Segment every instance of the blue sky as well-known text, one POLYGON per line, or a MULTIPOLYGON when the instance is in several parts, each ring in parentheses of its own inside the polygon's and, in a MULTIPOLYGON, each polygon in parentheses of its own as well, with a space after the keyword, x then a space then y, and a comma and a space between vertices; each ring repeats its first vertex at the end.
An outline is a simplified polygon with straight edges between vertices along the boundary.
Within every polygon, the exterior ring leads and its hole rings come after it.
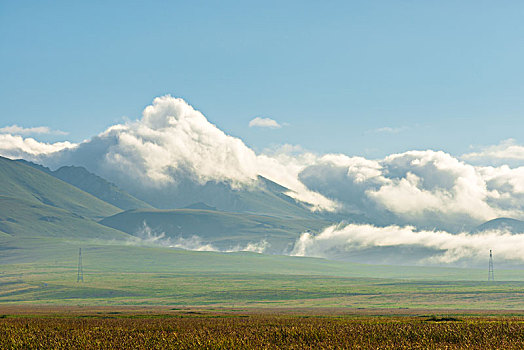
POLYGON ((239 137, 256 150, 287 143, 296 144, 317 152, 339 152, 374 157, 414 149, 436 149, 458 154, 469 152, 470 146, 491 145, 512 137, 521 144, 524 125, 524 4, 516 1, 489 2, 485 1, 411 1, 249 2, 99 1, 81 2, 1 1, 0 9, 0 127, 16 124, 25 127, 45 126, 65 131, 70 135, 38 135, 39 140, 69 140, 77 142, 92 136, 127 117, 135 120, 154 97, 166 94, 182 97, 205 114, 210 121, 226 132, 239 137), (272 118, 285 126, 279 129, 249 128, 248 122, 256 116, 272 118))

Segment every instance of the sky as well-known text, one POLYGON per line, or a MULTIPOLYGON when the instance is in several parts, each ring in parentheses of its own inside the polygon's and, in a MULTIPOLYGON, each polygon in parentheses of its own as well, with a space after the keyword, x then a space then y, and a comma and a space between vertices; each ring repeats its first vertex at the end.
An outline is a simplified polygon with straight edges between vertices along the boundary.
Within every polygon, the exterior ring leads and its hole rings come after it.
POLYGON ((240 138, 257 153, 284 144, 298 145, 313 152, 359 155, 374 159, 409 150, 442 150, 457 156, 513 139, 515 144, 521 144, 524 127, 524 3, 516 1, 331 1, 327 2, 291 1, 238 2, 116 1, 1 1, 0 9, 0 127, 44 128, 24 132, 41 141, 67 141, 78 143, 102 132, 111 125, 141 118, 142 110, 156 98, 167 94, 182 98, 204 114, 210 122, 229 134, 240 138))
POLYGON ((180 184, 226 183, 233 189, 257 190, 259 175, 282 185, 286 194, 314 211, 329 212, 348 219, 313 236, 307 232, 298 237, 292 255, 329 257, 334 250, 375 247, 413 247, 439 252, 427 258, 434 262, 453 263, 461 257, 484 259, 487 245, 494 248, 505 259, 521 261, 524 233, 513 235, 503 229, 472 236, 471 231, 488 220, 505 217, 524 220, 524 20, 524 3, 516 1, 267 1, 261 2, 205 1, 0 1, 0 156, 30 160, 54 169, 67 165, 82 166, 139 198, 156 198, 167 202, 179 196, 180 184), (362 223, 351 221, 354 217, 366 218, 362 223))

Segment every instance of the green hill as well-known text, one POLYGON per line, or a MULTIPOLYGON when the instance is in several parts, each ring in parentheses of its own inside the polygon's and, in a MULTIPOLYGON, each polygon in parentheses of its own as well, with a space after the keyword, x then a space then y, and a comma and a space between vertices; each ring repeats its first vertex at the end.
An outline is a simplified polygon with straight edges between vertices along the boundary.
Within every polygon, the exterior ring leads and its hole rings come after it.
POLYGON ((98 176, 89 172, 84 167, 68 166, 64 166, 53 172, 53 176, 54 176, 83 190, 104 201, 124 210, 144 208, 152 208, 152 206, 130 195, 113 184, 98 176))
POLYGON ((120 209, 44 172, 22 163, 10 160, 6 158, 0 157, 0 195, 35 203, 63 209, 75 214, 92 219, 100 219, 104 217, 118 213, 120 209))
POLYGON ((96 175, 88 171, 84 167, 70 166, 64 166, 54 171, 46 167, 30 162, 23 160, 17 160, 17 162, 28 165, 34 168, 42 171, 74 186, 98 198, 123 210, 143 208, 152 208, 151 205, 132 196, 115 185, 96 175))
POLYGON ((120 231, 98 224, 95 220, 117 213, 120 209, 98 199, 83 191, 48 174, 35 168, 19 162, 0 157, 0 236, 11 241, 21 239, 37 239, 57 237, 68 239, 80 239, 93 238, 109 240, 122 239, 129 239, 128 235, 120 231))
POLYGON ((121 240, 130 238, 124 233, 99 224, 92 220, 70 212, 63 209, 31 201, 27 201, 10 197, 0 196, 0 232, 6 233, 6 237, 19 239, 22 238, 42 238, 59 237, 69 239, 97 239, 112 240, 119 239, 121 240))
POLYGON ((280 253, 297 239, 300 233, 309 230, 318 230, 328 225, 328 222, 321 220, 290 218, 281 218, 269 216, 240 213, 221 212, 214 210, 188 209, 159 210, 142 209, 123 212, 101 220, 101 224, 135 235, 139 236, 144 234, 143 230, 145 225, 152 230, 153 234, 161 235, 162 233, 171 238, 198 236, 204 240, 220 248, 227 249, 240 244, 241 246, 250 243, 266 240, 271 246, 274 251, 280 253))

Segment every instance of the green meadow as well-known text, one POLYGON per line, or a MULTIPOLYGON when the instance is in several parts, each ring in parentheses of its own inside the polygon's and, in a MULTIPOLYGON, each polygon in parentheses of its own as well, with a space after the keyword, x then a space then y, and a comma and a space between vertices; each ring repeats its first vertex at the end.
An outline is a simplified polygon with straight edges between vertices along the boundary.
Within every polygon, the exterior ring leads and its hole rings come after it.
POLYGON ((258 254, 245 252, 233 253, 198 252, 148 246, 123 245, 119 242, 102 243, 95 241, 65 241, 61 239, 6 240, 2 243, 0 273, 0 304, 107 305, 162 305, 267 308, 284 307, 390 308, 489 309, 524 310, 524 270, 497 270, 497 282, 486 282, 487 272, 482 269, 362 265, 321 259, 258 254), (77 282, 78 247, 82 247, 83 282, 77 282))
MULTIPOLYGON (((189 236, 197 231, 205 241, 221 247, 265 240, 282 248, 294 242, 300 233, 310 229, 317 232, 331 222, 308 215, 296 216, 304 210, 267 191, 262 195, 275 197, 275 203, 289 206, 290 210, 275 206, 284 216, 223 212, 201 205, 194 208, 165 210, 145 209, 125 211, 101 199, 101 193, 94 190, 88 193, 32 166, 0 157, 0 288, 0 304, 5 305, 25 304, 76 305, 170 305, 194 307, 257 308, 385 308, 393 309, 426 308, 524 310, 524 270, 496 270, 496 282, 487 283, 487 269, 467 269, 443 267, 365 265, 331 260, 244 252, 230 253, 189 251, 145 244, 135 236, 135 230, 142 222, 155 223, 153 228, 168 233, 165 238, 176 239, 177 235, 189 236), (83 282, 77 282, 78 249, 82 248, 83 282)), ((115 204, 128 205, 132 198, 112 189, 115 204)), ((110 185, 91 175, 92 183, 111 189, 110 185)))

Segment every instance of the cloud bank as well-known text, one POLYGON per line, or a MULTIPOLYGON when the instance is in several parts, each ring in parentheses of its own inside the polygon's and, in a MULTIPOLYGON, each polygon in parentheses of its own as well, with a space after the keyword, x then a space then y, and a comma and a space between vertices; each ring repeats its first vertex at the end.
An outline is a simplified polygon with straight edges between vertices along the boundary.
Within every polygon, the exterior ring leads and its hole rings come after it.
POLYGON ((15 124, 15 125, 8 126, 0 128, 0 133, 19 135, 42 134, 50 134, 63 135, 67 135, 68 133, 63 131, 57 130, 53 130, 48 127, 44 126, 27 128, 21 127, 15 124))
POLYGON ((462 229, 461 225, 474 225, 500 216, 519 218, 523 217, 524 207, 524 167, 512 168, 507 166, 493 167, 472 166, 444 152, 427 150, 428 151, 412 151, 388 156, 380 160, 370 160, 360 157, 350 157, 343 155, 326 155, 318 159, 314 164, 303 169, 299 175, 301 181, 310 189, 343 204, 346 211, 371 215, 377 218, 384 217, 385 221, 376 223, 383 224, 393 223, 404 224, 410 223, 424 227, 439 227, 456 231, 462 229))
POLYGON ((501 142, 501 144, 484 147, 481 151, 464 154, 461 158, 468 161, 480 164, 499 165, 512 165, 516 166, 524 164, 524 146, 518 145, 514 139, 508 139, 501 142))
POLYGON ((473 234, 465 233, 453 234, 443 231, 420 231, 411 226, 395 226, 379 227, 371 225, 364 225, 350 224, 343 226, 332 226, 327 228, 319 234, 315 236, 310 233, 303 233, 296 242, 291 255, 298 256, 308 256, 329 258, 340 254, 373 248, 410 248, 412 253, 413 248, 424 249, 424 257, 419 260, 419 264, 434 263, 454 263, 464 259, 470 259, 485 262, 490 249, 496 252, 497 259, 524 263, 522 252, 524 248, 524 234, 512 234, 502 231, 495 231, 473 234))
POLYGON ((54 143, 46 143, 40 142, 32 138, 24 138, 18 135, 4 134, 0 134, 0 155, 13 159, 23 158, 23 159, 39 161, 46 159, 48 155, 54 155, 63 150, 70 149, 77 147, 77 144, 71 143, 67 141, 54 143))
POLYGON ((205 243, 198 235, 193 235, 189 237, 180 236, 175 238, 167 237, 164 232, 154 232, 145 221, 136 234, 136 239, 130 240, 127 244, 136 245, 146 245, 159 246, 194 251, 228 252, 226 253, 237 252, 246 252, 263 253, 271 246, 265 239, 258 242, 248 242, 245 246, 237 245, 228 249, 219 249, 209 243, 205 243))
POLYGON ((12 158, 32 160, 53 168, 63 165, 76 165, 81 166, 125 188, 141 187, 146 191, 161 193, 187 179, 201 185, 211 182, 225 183, 234 188, 253 188, 259 174, 289 189, 288 195, 311 206, 315 210, 323 210, 364 217, 367 222, 379 225, 412 225, 427 229, 437 228, 456 233, 497 217, 524 218, 524 169, 521 155, 522 147, 511 141, 460 157, 456 157, 442 151, 424 150, 392 154, 382 159, 370 159, 340 154, 319 155, 288 145, 275 150, 257 154, 239 139, 226 134, 206 119, 204 115, 181 99, 165 96, 154 99, 153 103, 145 108, 140 119, 112 126, 100 134, 78 145, 67 142, 49 144, 16 135, 0 134, 0 154, 12 158), (511 165, 472 161, 482 159, 497 160, 510 159, 517 163, 511 165))

